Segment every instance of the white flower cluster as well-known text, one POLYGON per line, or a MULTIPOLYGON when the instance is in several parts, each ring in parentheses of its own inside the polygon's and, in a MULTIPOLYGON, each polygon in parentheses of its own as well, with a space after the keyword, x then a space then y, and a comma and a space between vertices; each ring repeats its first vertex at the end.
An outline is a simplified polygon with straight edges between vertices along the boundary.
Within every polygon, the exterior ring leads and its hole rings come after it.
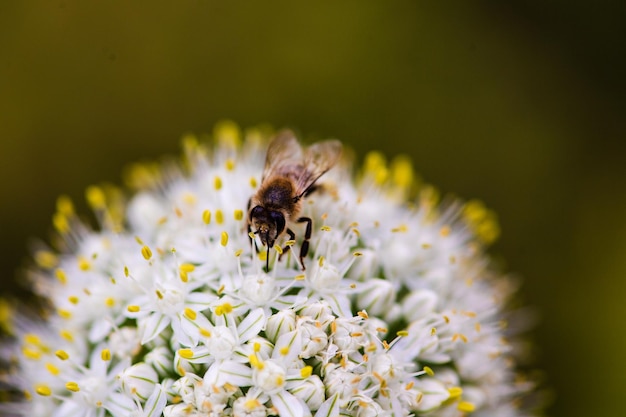
POLYGON ((261 183, 267 136, 254 129, 242 135, 232 123, 219 125, 212 145, 201 145, 193 138, 186 138, 184 162, 162 168, 139 164, 129 173, 130 186, 138 190, 128 201, 113 187, 89 187, 86 197, 100 225, 94 232, 78 219, 69 200, 61 197, 53 222, 61 239, 60 248, 36 252, 37 270, 33 272, 33 287, 50 305, 40 318, 17 312, 10 323, 14 341, 1 346, 9 370, 1 377, 10 400, 0 405, 3 415, 67 417, 190 416, 360 416, 520 416, 526 413, 517 406, 530 384, 520 379, 504 324, 506 303, 515 288, 507 279, 492 272, 482 244, 497 232, 489 212, 477 203, 438 205, 433 188, 421 186, 416 200, 405 202, 408 190, 417 188, 411 166, 402 158, 388 166, 379 154, 370 153, 356 183, 345 161, 322 177, 323 188, 306 199, 301 213, 312 219, 314 227, 303 271, 296 256, 304 234, 296 224, 294 248, 279 259, 280 246, 269 251, 270 271, 265 270, 267 252, 252 245, 247 230, 247 203, 261 183))

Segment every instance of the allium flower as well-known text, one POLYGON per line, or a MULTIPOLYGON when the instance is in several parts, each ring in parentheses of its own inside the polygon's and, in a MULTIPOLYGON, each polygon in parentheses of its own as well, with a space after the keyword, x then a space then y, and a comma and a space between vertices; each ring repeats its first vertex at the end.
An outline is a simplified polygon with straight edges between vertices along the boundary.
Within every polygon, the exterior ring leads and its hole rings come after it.
POLYGON ((520 404, 533 385, 519 376, 511 329, 507 328, 508 303, 516 287, 510 279, 495 272, 483 249, 499 233, 492 214, 477 202, 439 202, 434 188, 418 184, 409 163, 401 158, 388 165, 379 153, 369 153, 355 180, 347 157, 322 177, 319 189, 305 199, 301 214, 312 219, 313 228, 304 271, 298 258, 305 225, 290 225, 297 237, 282 236, 268 252, 257 237, 254 245, 247 229, 248 201, 261 184, 268 134, 252 129, 243 134, 230 122, 218 126, 212 144, 201 144, 193 137, 185 138, 183 161, 160 168, 154 165, 135 165, 129 175, 130 196, 113 187, 89 187, 86 197, 99 223, 95 229, 80 221, 67 197, 60 198, 53 223, 58 233, 52 249, 37 250, 31 276, 33 288, 47 303, 40 316, 16 308, 1 324, 10 334, 0 346, 7 370, 2 376, 5 403, 0 404, 0 413, 12 416, 152 416, 401 416, 416 415, 449 416, 520 416, 530 414, 520 404), (279 258, 283 245, 294 246, 279 258))

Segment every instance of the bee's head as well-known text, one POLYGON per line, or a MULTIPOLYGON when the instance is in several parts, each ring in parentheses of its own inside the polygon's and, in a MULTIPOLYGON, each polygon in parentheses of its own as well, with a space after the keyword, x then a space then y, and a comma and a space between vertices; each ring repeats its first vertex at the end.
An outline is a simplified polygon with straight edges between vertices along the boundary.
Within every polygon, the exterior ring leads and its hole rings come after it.
POLYGON ((250 215, 251 222, 254 229, 254 234, 258 234, 263 244, 269 247, 273 246, 277 237, 285 230, 285 219, 283 214, 279 211, 269 210, 261 206, 256 206, 251 210, 250 215))

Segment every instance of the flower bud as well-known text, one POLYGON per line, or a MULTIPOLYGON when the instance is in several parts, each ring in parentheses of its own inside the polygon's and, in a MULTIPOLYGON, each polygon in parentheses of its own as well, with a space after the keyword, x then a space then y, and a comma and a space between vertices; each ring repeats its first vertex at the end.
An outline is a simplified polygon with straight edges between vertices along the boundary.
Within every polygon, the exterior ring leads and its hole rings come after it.
POLYGON ((154 389, 154 385, 158 382, 158 377, 156 371, 149 365, 145 363, 137 363, 124 370, 118 377, 123 390, 134 398, 144 401, 150 396, 154 389))

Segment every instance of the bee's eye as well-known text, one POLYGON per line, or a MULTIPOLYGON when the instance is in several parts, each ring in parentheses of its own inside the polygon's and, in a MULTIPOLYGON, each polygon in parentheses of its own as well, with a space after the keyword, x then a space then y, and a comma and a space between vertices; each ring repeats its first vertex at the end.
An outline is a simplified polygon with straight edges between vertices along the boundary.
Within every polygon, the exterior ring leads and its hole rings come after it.
POLYGON ((277 236, 281 234, 285 227, 285 219, 282 213, 277 211, 272 211, 271 210, 270 215, 276 226, 277 236))
POLYGON ((251 218, 256 218, 265 217, 266 215, 265 211, 267 211, 261 206, 257 205, 251 210, 250 215, 251 218))

